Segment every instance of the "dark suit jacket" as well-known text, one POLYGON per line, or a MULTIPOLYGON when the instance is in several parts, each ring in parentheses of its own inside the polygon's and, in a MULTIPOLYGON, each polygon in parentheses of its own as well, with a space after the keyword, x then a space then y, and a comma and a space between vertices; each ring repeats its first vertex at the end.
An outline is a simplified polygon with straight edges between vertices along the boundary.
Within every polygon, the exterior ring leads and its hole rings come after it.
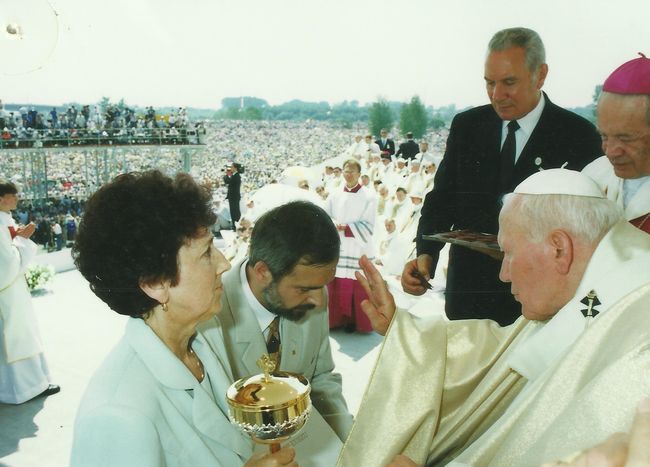
POLYGON ((400 144, 399 149, 396 155, 401 157, 405 159, 413 159, 419 152, 419 145, 412 139, 400 144))
POLYGON ((386 139, 386 144, 382 144, 382 142, 381 137, 374 142, 378 144, 382 153, 386 152, 391 156, 395 154, 395 144, 393 140, 389 138, 386 139))
MULTIPOLYGON (((434 259, 434 268, 444 243, 422 240, 422 235, 458 229, 465 229, 497 234, 501 194, 499 187, 501 120, 489 104, 460 113, 453 120, 447 142, 446 152, 435 177, 433 190, 426 196, 418 228, 417 243, 417 254, 430 254, 434 259)), ((463 247, 452 245, 449 258, 446 292, 446 314, 451 319, 491 318, 503 325, 511 323, 521 314, 521 308, 510 293, 510 285, 499 281, 500 262, 485 255, 463 247)), ((539 121, 516 163, 508 191, 540 169, 559 168, 567 161, 566 168, 580 170, 588 163, 602 154, 600 138, 594 126, 580 116, 554 105, 546 96, 546 103, 539 121)))
POLYGON ((224 177, 224 182, 227 186, 227 194, 226 199, 239 201, 241 198, 240 188, 241 186, 241 177, 238 171, 230 176, 226 175, 224 177))

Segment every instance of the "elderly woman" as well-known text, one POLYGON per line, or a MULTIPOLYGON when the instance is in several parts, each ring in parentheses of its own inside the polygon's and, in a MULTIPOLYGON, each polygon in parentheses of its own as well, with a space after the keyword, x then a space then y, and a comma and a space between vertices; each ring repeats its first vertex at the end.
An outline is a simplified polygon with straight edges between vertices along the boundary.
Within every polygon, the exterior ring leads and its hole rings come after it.
POLYGON ((181 174, 172 179, 155 171, 119 176, 96 192, 88 201, 73 251, 76 264, 95 294, 117 313, 130 316, 123 337, 90 381, 77 415, 71 461, 72 466, 254 466, 293 465, 294 450, 287 447, 272 455, 252 457, 252 442, 228 422, 225 391, 233 379, 218 324, 205 332, 196 332, 198 323, 213 319, 220 310, 221 276, 231 266, 213 245, 210 227, 215 221, 208 194, 187 175, 181 174))

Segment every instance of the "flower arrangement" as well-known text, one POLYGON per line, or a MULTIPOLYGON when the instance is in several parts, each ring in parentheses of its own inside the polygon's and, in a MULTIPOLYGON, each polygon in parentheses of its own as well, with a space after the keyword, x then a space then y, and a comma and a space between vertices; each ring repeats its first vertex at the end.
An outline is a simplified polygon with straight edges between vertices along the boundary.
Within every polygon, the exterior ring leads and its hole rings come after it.
POLYGON ((40 265, 36 264, 31 266, 25 271, 25 276, 30 292, 44 287, 51 281, 54 276, 54 269, 52 265, 40 265))

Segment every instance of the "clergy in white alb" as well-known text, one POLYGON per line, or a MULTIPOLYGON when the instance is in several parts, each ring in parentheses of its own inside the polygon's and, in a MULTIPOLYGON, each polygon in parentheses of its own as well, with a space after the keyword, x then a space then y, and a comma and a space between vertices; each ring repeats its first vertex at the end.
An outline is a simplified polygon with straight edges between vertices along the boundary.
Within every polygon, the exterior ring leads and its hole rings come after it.
POLYGON ((0 403, 19 404, 27 401, 48 390, 50 377, 30 293, 24 275, 26 268, 35 254, 37 248, 23 229, 16 226, 10 212, 17 207, 17 190, 11 182, 0 181, 0 369, 0 403))
POLYGON ((331 193, 327 200, 326 211, 332 218, 337 227, 341 241, 341 251, 334 281, 328 284, 329 300, 330 328, 345 326, 350 330, 355 329, 360 332, 370 332, 372 328, 366 316, 360 308, 360 304, 367 296, 355 277, 355 271, 359 271, 359 259, 364 255, 374 258, 373 236, 377 206, 377 199, 375 193, 360 184, 360 164, 354 160, 349 160, 344 163, 343 175, 345 182, 342 188, 331 193))

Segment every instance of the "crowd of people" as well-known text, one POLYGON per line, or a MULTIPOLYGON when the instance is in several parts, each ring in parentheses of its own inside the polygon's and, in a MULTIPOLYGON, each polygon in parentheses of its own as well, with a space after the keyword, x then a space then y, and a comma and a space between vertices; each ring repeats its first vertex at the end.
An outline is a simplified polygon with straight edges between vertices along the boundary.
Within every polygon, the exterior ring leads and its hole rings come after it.
MULTIPOLYGON (((336 149, 332 144, 335 156, 320 161, 316 154, 311 159, 292 157, 289 163, 312 166, 303 174, 281 173, 282 166, 267 166, 273 175, 266 183, 288 184, 294 190, 283 189, 284 199, 306 199, 322 205, 333 218, 350 229, 366 229, 367 246, 364 250, 386 274, 400 276, 404 263, 415 257, 415 236, 424 197, 432 188, 437 167, 442 157, 447 130, 443 129, 430 133, 417 144, 409 134, 395 146, 388 129, 381 131, 386 140, 384 152, 380 148, 381 134, 374 137, 348 131, 336 149), (353 190, 357 184, 363 189, 359 194, 361 202, 354 215, 349 196, 340 197, 346 187, 353 190), (409 141, 419 149, 407 158, 397 155, 397 148, 409 141), (371 206, 366 210, 364 200, 372 200, 371 206)), ((236 261, 246 256, 251 231, 257 218, 265 211, 264 206, 259 210, 259 204, 266 202, 267 191, 260 190, 261 195, 256 195, 259 187, 245 182, 253 177, 248 173, 263 167, 258 163, 247 167, 241 183, 246 186, 233 217, 233 203, 220 201, 224 195, 218 196, 215 207, 226 244, 224 251, 227 260, 236 261)), ((329 287, 331 309, 347 309, 344 316, 337 318, 331 317, 330 324, 332 328, 344 327, 348 331, 370 332, 372 328, 360 309, 360 302, 366 297, 354 280, 355 265, 362 252, 351 253, 359 239, 347 238, 343 226, 341 243, 348 246, 340 255, 346 259, 346 266, 339 265, 336 279, 329 287)), ((228 181, 228 198, 233 199, 231 176, 225 175, 224 179, 228 181)), ((227 173, 238 172, 226 167, 227 173)))
MULTIPOLYGON (((228 184, 223 182, 234 161, 246 170, 240 180, 240 195, 241 211, 245 213, 249 202, 257 190, 269 184, 283 181, 283 171, 288 167, 297 166, 318 169, 327 164, 325 177, 318 176, 309 182, 311 191, 320 191, 323 196, 340 184, 340 178, 331 176, 335 171, 340 174, 340 164, 348 157, 359 157, 355 151, 361 148, 353 141, 362 139, 359 130, 345 128, 326 122, 299 122, 245 121, 224 120, 215 122, 206 122, 205 148, 193 155, 191 173, 199 182, 212 190, 214 207, 219 216, 219 227, 236 231, 237 225, 232 222, 231 211, 232 203, 228 203, 228 184)), ((42 149, 42 157, 47 158, 47 199, 36 200, 29 197, 44 182, 25 170, 24 155, 5 151, 0 168, 0 177, 11 180, 20 185, 22 194, 18 209, 22 219, 39 225, 36 236, 39 244, 48 245, 51 250, 56 242, 43 240, 47 237, 41 230, 48 223, 53 226, 55 220, 62 226, 70 216, 77 219, 82 215, 85 200, 113 175, 134 171, 143 171, 156 168, 167 174, 173 174, 182 169, 182 161, 178 152, 171 148, 114 148, 107 156, 97 151, 68 149, 64 152, 54 152, 42 149)), ((440 161, 447 132, 443 129, 428 133, 425 137, 431 144, 423 143, 424 147, 432 147, 436 151, 424 150, 427 159, 440 161)), ((374 181, 388 169, 364 156, 364 180, 370 175, 374 181)), ((427 173, 430 189, 434 165, 422 166, 427 173)), ((397 180, 385 183, 395 191, 397 180)), ((390 166, 398 166, 397 160, 393 155, 390 166)), ((68 244, 64 237, 63 245, 68 244)))
MULTIPOLYGON (((283 177, 278 168, 273 168, 275 176, 266 183, 286 183, 313 194, 308 199, 321 204, 341 227, 341 241, 346 250, 340 253, 346 262, 337 268, 337 279, 328 286, 330 297, 330 327, 335 328, 344 327, 346 331, 368 332, 372 330, 359 305, 366 297, 354 279, 354 273, 359 270, 357 263, 362 254, 369 255, 384 274, 400 277, 405 264, 416 257, 416 235, 425 196, 433 189, 436 171, 444 152, 448 130, 443 128, 429 133, 419 142, 415 141, 412 134, 407 134, 396 142, 387 128, 375 136, 347 131, 347 143, 341 141, 335 156, 319 162, 317 156, 309 160, 293 158, 290 163, 313 165, 308 175, 283 177), (353 209, 354 200, 348 195, 340 196, 346 190, 356 190, 361 189, 358 208, 353 209), (365 229, 364 247, 357 251, 361 236, 359 228, 365 229), (367 209, 365 200, 373 200, 367 209)), ((232 208, 224 203, 215 204, 221 228, 234 231, 234 235, 223 233, 226 240, 225 254, 227 259, 236 261, 246 256, 251 231, 257 218, 264 212, 255 205, 266 200, 256 195, 256 187, 248 184, 250 191, 244 192, 234 219, 231 215, 232 208)), ((305 196, 295 190, 285 195, 288 200, 305 196)))
MULTIPOLYGON (((296 450, 286 446, 278 451, 254 456, 252 442, 228 422, 224 390, 237 377, 255 372, 254 360, 266 352, 276 368, 308 375, 313 385, 312 404, 343 444, 336 465, 394 467, 512 465, 589 465, 590 456, 598 455, 614 466, 650 464, 647 437, 650 357, 646 321, 650 298, 650 60, 644 56, 624 63, 605 80, 597 111, 599 128, 552 103, 542 89, 548 73, 543 43, 536 32, 522 27, 497 31, 488 45, 484 75, 490 104, 457 114, 448 132, 441 163, 435 137, 417 143, 410 134, 396 143, 385 128, 376 138, 354 132, 348 143, 322 145, 319 156, 284 161, 306 169, 278 172, 276 156, 264 170, 266 186, 248 190, 230 213, 215 210, 215 201, 236 201, 232 187, 247 187, 244 167, 268 160, 235 144, 228 167, 214 164, 194 178, 181 172, 173 178, 158 171, 121 175, 95 192, 87 202, 73 251, 76 265, 98 297, 115 312, 131 316, 123 337, 91 380, 77 414, 71 465, 296 465, 296 450), (363 332, 371 329, 386 337, 354 423, 341 394, 341 381, 333 366, 327 329, 341 325, 363 332), (394 260, 405 292, 415 296, 425 293, 439 262, 442 245, 424 240, 423 234, 457 229, 495 235, 498 247, 452 245, 448 262, 444 314, 430 310, 427 318, 398 308, 378 265, 388 273, 394 260), (216 247, 210 227, 222 221, 237 231, 233 268, 216 247), (262 198, 274 184, 285 203, 260 211, 262 198), (612 446, 610 437, 617 431, 629 432, 632 442, 612 446), (324 173, 311 177, 309 168, 321 165, 324 173), (124 229, 134 218, 138 228, 124 229)), ((21 256, 13 252, 28 243, 35 228, 16 225, 8 214, 17 208, 16 186, 9 182, 1 185, 0 206, 6 226, 0 234, 0 257, 19 278, 21 256)), ((20 372, 38 372, 37 394, 54 394, 41 348, 24 346, 9 340, 10 358, 0 362, 5 390, 20 372), (34 366, 17 371, 17 352, 34 366)), ((1 284, 0 295, 16 284, 12 277, 1 284)))
POLYGON ((190 123, 185 107, 180 107, 164 115, 157 113, 153 107, 149 106, 141 114, 127 106, 110 104, 100 107, 100 105, 84 105, 79 108, 73 104, 64 109, 53 108, 47 113, 37 111, 33 106, 29 108, 24 106, 14 110, 6 110, 0 100, 0 147, 5 149, 24 148, 62 147, 96 145, 200 144, 205 133, 203 123, 190 123))
MULTIPOLYGON (((249 193, 275 181, 280 181, 285 168, 294 166, 309 167, 320 166, 324 161, 343 155, 356 136, 364 130, 344 128, 329 122, 253 121, 224 120, 207 124, 206 149, 201 160, 192 161, 195 168, 194 175, 203 180, 216 180, 222 177, 222 170, 227 161, 237 161, 246 167, 246 175, 242 181, 242 194, 249 193), (218 165, 215 160, 224 162, 218 165)), ((425 138, 434 138, 437 143, 437 150, 440 155, 444 148, 444 136, 432 133, 425 138)))

